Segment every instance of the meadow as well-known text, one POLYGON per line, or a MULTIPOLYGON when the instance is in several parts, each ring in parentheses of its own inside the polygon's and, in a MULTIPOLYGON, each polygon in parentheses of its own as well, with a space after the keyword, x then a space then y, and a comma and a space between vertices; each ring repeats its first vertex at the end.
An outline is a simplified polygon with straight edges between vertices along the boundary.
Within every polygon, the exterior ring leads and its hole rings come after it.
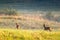
POLYGON ((19 16, 0 16, 0 40, 60 40, 60 27, 60 23, 52 21, 50 21, 46 19, 41 18, 33 16, 34 17, 29 16, 21 15, 19 16), (54 29, 55 30, 50 31, 52 32, 48 31, 44 31, 43 29, 43 26, 41 26, 45 23, 47 23, 50 27, 54 29), (20 28, 18 29, 16 29, 16 24, 14 23, 18 23, 20 28), (58 29, 59 31, 54 31, 58 29))
POLYGON ((15 28, 16 24, 17 23, 18 23, 20 27, 20 28, 25 29, 43 29, 43 25, 44 23, 48 25, 47 26, 51 27, 52 28, 60 30, 60 22, 52 21, 42 18, 44 17, 40 17, 37 15, 38 16, 32 15, 28 14, 30 15, 22 15, 22 14, 18 16, 3 16, 5 15, 1 16, 0 17, 0 28, 11 28, 15 29, 16 27, 15 28))
POLYGON ((58 31, 50 31, 52 32, 41 30, 29 30, 17 29, 0 29, 0 40, 60 40, 60 32, 58 31))

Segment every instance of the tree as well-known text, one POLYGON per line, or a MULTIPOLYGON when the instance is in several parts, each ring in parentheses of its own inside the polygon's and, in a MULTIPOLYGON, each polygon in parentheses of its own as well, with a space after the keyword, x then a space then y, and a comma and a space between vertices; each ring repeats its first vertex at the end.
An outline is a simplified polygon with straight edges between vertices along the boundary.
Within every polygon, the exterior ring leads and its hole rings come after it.
POLYGON ((8 8, 6 9, 2 9, 4 10, 0 11, 0 15, 2 12, 2 14, 9 15, 17 15, 17 11, 14 9, 8 8))

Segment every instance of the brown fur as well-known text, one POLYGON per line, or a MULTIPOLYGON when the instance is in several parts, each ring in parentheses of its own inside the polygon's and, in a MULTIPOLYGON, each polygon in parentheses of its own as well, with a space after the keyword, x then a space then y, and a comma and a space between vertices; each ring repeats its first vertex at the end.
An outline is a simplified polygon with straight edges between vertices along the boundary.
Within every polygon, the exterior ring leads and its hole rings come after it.
POLYGON ((18 30, 19 26, 16 22, 16 27, 18 30))
POLYGON ((51 31, 51 28, 50 27, 46 27, 45 23, 44 25, 43 23, 44 30, 47 30, 51 31))

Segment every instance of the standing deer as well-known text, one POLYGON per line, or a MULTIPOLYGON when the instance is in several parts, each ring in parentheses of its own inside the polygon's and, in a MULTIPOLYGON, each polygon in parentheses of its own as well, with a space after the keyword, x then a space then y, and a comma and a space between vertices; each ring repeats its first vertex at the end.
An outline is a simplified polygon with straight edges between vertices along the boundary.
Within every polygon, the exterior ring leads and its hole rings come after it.
POLYGON ((51 31, 51 28, 46 26, 47 25, 43 24, 44 30, 48 30, 51 31))
POLYGON ((16 23, 16 27, 18 30, 19 26, 18 23, 16 23))

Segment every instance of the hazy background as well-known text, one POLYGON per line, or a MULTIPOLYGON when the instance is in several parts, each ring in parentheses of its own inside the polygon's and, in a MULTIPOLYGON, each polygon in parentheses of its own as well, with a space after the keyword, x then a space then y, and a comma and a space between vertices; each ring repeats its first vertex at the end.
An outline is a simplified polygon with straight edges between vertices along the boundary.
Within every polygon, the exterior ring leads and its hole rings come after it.
POLYGON ((35 11, 39 10, 40 11, 60 11, 60 0, 0 0, 0 6, 1 4, 0 8, 12 8, 16 9, 20 11, 20 10, 23 11, 23 10, 27 10, 31 11, 31 10, 35 11))
POLYGON ((60 0, 0 0, 0 24, 1 28, 10 28, 8 27, 13 28, 15 28, 15 23, 17 22, 20 26, 21 28, 26 29, 42 29, 43 28, 43 24, 46 23, 47 25, 56 29, 60 29, 60 0), (7 21, 8 21, 8 22, 7 23, 7 21))

